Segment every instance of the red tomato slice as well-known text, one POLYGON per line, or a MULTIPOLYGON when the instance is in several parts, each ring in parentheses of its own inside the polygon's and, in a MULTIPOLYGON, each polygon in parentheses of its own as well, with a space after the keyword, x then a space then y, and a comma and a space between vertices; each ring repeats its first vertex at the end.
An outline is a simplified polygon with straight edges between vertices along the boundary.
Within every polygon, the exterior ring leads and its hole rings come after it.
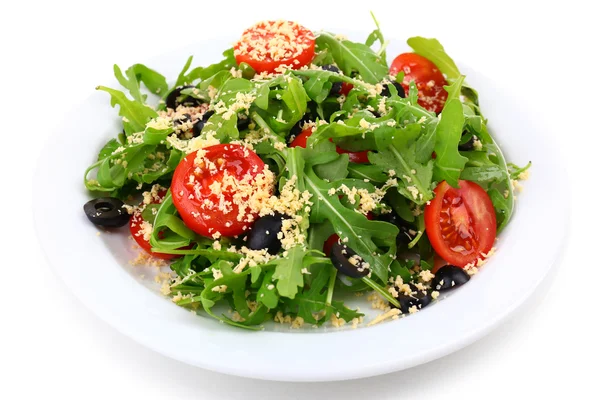
POLYGON ((297 69, 310 63, 315 56, 315 38, 313 32, 294 22, 278 20, 280 21, 266 21, 260 22, 247 29, 242 36, 234 46, 234 54, 238 65, 243 62, 248 63, 257 73, 264 72, 273 73, 278 66, 285 65, 297 69))
MULTIPOLYGON (((140 211, 136 211, 130 219, 130 232, 132 236, 138 245, 145 251, 155 257, 160 259, 169 260, 176 257, 180 257, 178 255, 154 252, 151 249, 152 247, 149 241, 149 238, 145 238, 144 232, 144 220, 140 211)), ((163 191, 157 194, 161 199, 152 203, 153 204, 160 204, 162 200, 166 193, 166 191, 163 191)), ((159 232, 159 237, 161 236, 161 232, 159 232)))
POLYGON ((459 188, 453 188, 444 180, 434 189, 435 197, 425 208, 424 213, 426 232, 433 248, 439 256, 450 264, 462 267, 474 262, 485 253, 489 252, 493 246, 496 236, 496 217, 493 205, 485 190, 472 181, 459 180, 459 188))
POLYGON ((413 79, 418 89, 418 103, 427 110, 437 113, 441 112, 444 106, 448 94, 444 88, 447 82, 443 75, 436 66, 436 65, 426 58, 414 53, 404 53, 397 56, 392 63, 390 70, 390 75, 395 75, 402 70, 405 74, 402 84, 407 94, 409 91, 409 84, 413 79))
POLYGON ((349 92, 353 89, 354 86, 351 84, 346 82, 342 82, 340 93, 342 95, 347 96, 349 92))
MULTIPOLYGON (((348 153, 350 162, 359 163, 368 163, 368 151, 353 152, 348 150, 343 149, 336 145, 336 153, 341 154, 348 153)), ((306 148, 307 140, 312 134, 313 130, 312 128, 307 128, 294 138, 290 145, 292 147, 301 147, 306 148)))
POLYGON ((256 153, 237 144, 221 144, 203 148, 204 156, 200 161, 200 165, 196 163, 197 152, 191 153, 183 159, 174 172, 171 187, 173 202, 185 224, 198 234, 209 237, 228 236, 235 236, 241 234, 250 227, 258 214, 249 212, 246 203, 255 190, 253 187, 256 176, 263 172, 265 164, 256 153))

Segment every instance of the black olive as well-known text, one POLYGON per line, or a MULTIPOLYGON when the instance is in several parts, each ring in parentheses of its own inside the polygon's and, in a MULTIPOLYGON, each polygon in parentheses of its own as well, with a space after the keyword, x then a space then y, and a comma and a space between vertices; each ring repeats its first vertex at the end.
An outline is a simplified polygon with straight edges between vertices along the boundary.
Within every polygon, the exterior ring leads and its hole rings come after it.
POLYGON ((111 228, 121 227, 127 224, 130 218, 130 217, 125 208, 123 208, 124 204, 122 201, 116 198, 106 197, 108 198, 99 198, 88 201, 83 207, 85 214, 90 221, 96 225, 111 228))
POLYGON ((242 131, 248 128, 249 124, 250 124, 251 120, 248 116, 242 115, 244 116, 238 116, 237 125, 238 131, 242 131))
POLYGON ((296 123, 290 130, 290 134, 295 136, 299 135, 302 131, 302 127, 308 122, 314 120, 314 116, 309 112, 305 113, 301 120, 296 123))
POLYGON ((416 306, 419 311, 431 303, 432 299, 430 291, 426 290, 419 290, 414 284, 409 284, 411 291, 411 296, 404 293, 399 293, 396 298, 400 304, 400 310, 404 313, 409 313, 411 307, 416 306))
POLYGON ((277 236, 279 232, 281 232, 283 221, 286 217, 276 212, 275 215, 267 215, 257 220, 252 227, 247 238, 248 248, 255 250, 267 249, 268 253, 275 254, 281 249, 281 241, 277 236))
MULTIPOLYGON (((474 136, 470 136, 472 137, 467 142, 463 144, 459 144, 458 149, 461 151, 472 151, 474 148, 474 142, 475 138, 474 136)), ((467 135, 467 132, 463 132, 463 137, 466 133, 467 135)))
POLYGON ((440 268, 435 275, 434 279, 432 281, 432 290, 443 291, 448 290, 462 285, 466 283, 470 280, 470 276, 461 268, 456 266, 451 265, 447 265, 440 268))
POLYGON ((190 115, 186 113, 174 119, 173 122, 174 127, 177 128, 182 125, 190 121, 191 120, 191 116, 190 115))
POLYGON ((202 119, 198 119, 196 123, 193 126, 193 137, 197 137, 200 136, 202 130, 206 123, 209 119, 214 113, 214 111, 206 111, 203 115, 202 119))
MULTIPOLYGON (((396 82, 392 82, 393 86, 397 89, 398 95, 399 97, 404 98, 405 96, 405 92, 403 87, 400 83, 396 82)), ((389 86, 391 84, 384 84, 382 90, 380 94, 385 97, 390 97, 391 95, 390 89, 389 86)))
POLYGON ((335 268, 340 272, 352 278, 360 278, 368 275, 370 271, 366 266, 364 260, 354 251, 345 244, 341 244, 339 240, 333 244, 330 253, 330 258, 335 268), (352 262, 350 260, 351 258, 356 261, 352 262))
POLYGON ((338 73, 340 72, 340 69, 334 65, 328 64, 329 65, 324 65, 321 67, 322 69, 323 70, 338 73))
POLYGON ((393 212, 388 214, 382 214, 380 219, 384 221, 388 222, 398 227, 400 232, 397 237, 397 244, 400 248, 401 245, 407 246, 416 236, 416 232, 410 224, 404 220, 394 213, 393 212))
POLYGON ((333 82, 329 94, 332 96, 337 96, 341 94, 342 88, 342 82, 333 82))
POLYGON ((193 107, 202 104, 201 100, 188 96, 182 95, 182 90, 187 89, 195 88, 195 86, 189 85, 184 86, 179 86, 172 90, 166 98, 165 102, 167 107, 172 109, 176 109, 180 105, 188 106, 193 107), (184 97, 183 99, 180 97, 184 97))

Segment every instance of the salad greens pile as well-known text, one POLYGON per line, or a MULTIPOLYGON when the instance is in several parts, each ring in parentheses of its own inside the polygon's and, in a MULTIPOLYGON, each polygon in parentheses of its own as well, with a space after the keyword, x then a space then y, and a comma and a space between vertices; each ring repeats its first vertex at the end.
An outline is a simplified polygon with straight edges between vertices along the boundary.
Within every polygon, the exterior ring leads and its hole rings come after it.
POLYGON ((508 163, 490 133, 479 105, 477 92, 465 82, 465 78, 437 40, 414 37, 407 40, 414 51, 434 62, 448 80, 448 98, 440 116, 418 105, 418 91, 413 81, 405 97, 400 97, 394 85, 389 85, 389 96, 382 96, 380 83, 386 80, 402 82, 403 72, 390 78, 384 37, 378 26, 362 44, 321 31, 316 37, 316 55, 310 67, 273 74, 256 74, 248 64, 237 65, 232 48, 225 51, 222 60, 206 67, 191 68, 193 60, 191 56, 172 86, 162 74, 138 63, 123 71, 115 65, 114 74, 125 90, 97 87, 110 95, 112 107, 118 106, 124 129, 100 150, 97 160, 85 172, 85 186, 92 192, 104 192, 127 202, 157 184, 169 189, 174 169, 188 153, 211 141, 249 143, 277 177, 276 193, 291 180, 296 190, 310 193, 310 210, 302 210, 299 228, 306 240, 262 263, 251 260, 241 251, 245 239, 221 237, 218 241, 198 235, 183 223, 168 191, 162 203, 144 209, 144 219, 152 223, 153 231, 150 241, 154 251, 180 255, 170 266, 177 275, 166 290, 178 305, 193 308, 201 307, 212 317, 238 327, 257 329, 264 321, 285 316, 313 325, 327 322, 333 315, 348 322, 363 315, 337 299, 340 293, 375 290, 394 306, 398 301, 387 291, 388 282, 400 276, 405 283, 418 280, 414 262, 397 256, 411 251, 420 255, 420 271, 432 268, 434 254, 424 229, 423 207, 434 198, 433 188, 443 180, 456 187, 459 179, 474 181, 487 190, 496 211, 499 232, 508 224, 514 208, 513 181, 524 169, 508 163), (158 124, 157 119, 166 108, 165 99, 175 88, 191 84, 180 94, 206 104, 213 112, 198 138, 176 138, 174 123, 158 124), (370 265, 371 274, 359 280, 340 275, 323 252, 324 242, 335 233, 370 265), (408 244, 398 244, 399 227, 380 218, 390 213, 398 216, 418 232, 408 244), (309 118, 317 126, 304 148, 287 145, 309 118), (352 151, 368 150, 369 163, 350 163, 348 154, 337 154, 336 145, 352 151), (222 116, 239 102, 240 93, 253 99, 247 108, 238 109, 229 120, 222 116), (353 87, 346 97, 332 96, 331 91, 336 82, 345 82, 353 87), (481 145, 470 151, 459 151, 459 146, 475 136, 481 145), (220 303, 228 305, 234 314, 216 312, 215 306, 220 303), (321 69, 325 65, 336 65, 342 73, 321 69), (370 219, 358 208, 369 206, 370 219), (371 205, 361 193, 375 200, 371 205))

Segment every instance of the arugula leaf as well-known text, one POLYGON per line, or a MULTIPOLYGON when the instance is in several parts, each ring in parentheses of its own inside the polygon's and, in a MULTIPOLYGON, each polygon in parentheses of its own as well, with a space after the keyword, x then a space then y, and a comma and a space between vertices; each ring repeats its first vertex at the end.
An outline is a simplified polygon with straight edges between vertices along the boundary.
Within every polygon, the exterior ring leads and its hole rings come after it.
POLYGON ((464 117, 460 100, 454 99, 447 102, 442 111, 439 122, 436 129, 436 141, 435 148, 436 156, 433 175, 435 180, 439 182, 445 180, 453 187, 458 187, 458 181, 462 170, 468 158, 461 155, 458 150, 458 146, 461 136, 464 123, 464 117))
POLYGON ((124 76, 119 67, 115 63, 114 68, 114 75, 122 86, 128 89, 134 100, 145 103, 148 96, 141 93, 140 88, 140 82, 143 82, 151 93, 161 96, 165 94, 168 89, 168 85, 165 77, 159 73, 149 68, 142 64, 135 64, 127 69, 124 76))
POLYGON ((380 28, 379 23, 376 18, 372 11, 371 16, 376 26, 375 30, 371 32, 366 41, 365 44, 370 47, 378 40, 380 44, 380 48, 377 54, 385 60, 387 59, 386 51, 385 50, 388 44, 385 40, 382 32, 380 28))
POLYGON ((328 263, 320 264, 317 269, 313 269, 315 275, 310 286, 306 288, 292 300, 285 300, 287 307, 308 323, 320 325, 327 321, 332 313, 348 322, 363 315, 357 311, 349 309, 341 301, 332 301, 329 305, 327 301, 327 287, 332 275, 335 276, 336 271, 328 259, 328 263), (314 317, 325 310, 325 315, 319 315, 320 319, 314 317))
POLYGON ((298 291, 298 287, 302 287, 304 284, 304 279, 301 271, 303 267, 302 260, 307 253, 299 246, 295 246, 290 249, 287 256, 275 260, 272 262, 276 265, 273 277, 273 279, 277 280, 277 292, 283 297, 294 299, 298 291))
POLYGON ((416 161, 416 146, 415 139, 420 130, 418 126, 410 125, 405 128, 395 129, 395 133, 379 140, 378 147, 379 151, 375 153, 369 153, 369 159, 372 163, 388 170, 394 170, 399 181, 398 192, 415 203, 421 205, 432 199, 433 195, 431 188, 433 168, 433 161, 429 160, 426 164, 420 163, 416 161))
POLYGON ((110 156, 120 147, 120 143, 115 139, 113 138, 108 141, 99 152, 97 160, 99 161, 104 159, 110 156))
POLYGON ((274 281, 273 276, 275 271, 271 269, 265 273, 262 283, 258 291, 257 296, 257 301, 263 304, 269 308, 269 309, 273 309, 277 307, 279 300, 279 296, 277 292, 274 288, 274 281))
POLYGON ((187 227, 181 219, 174 215, 177 211, 172 199, 171 191, 168 190, 153 221, 153 231, 149 241, 153 248, 164 250, 176 249, 187 246, 197 237, 191 229, 187 227))
POLYGON ((363 80, 368 83, 375 84, 381 82, 388 73, 388 68, 385 59, 376 53, 367 45, 347 40, 339 40, 331 34, 326 32, 321 32, 316 39, 316 41, 320 47, 329 49, 337 65, 346 75, 350 76, 352 71, 357 71, 363 80))
POLYGON ((380 239, 394 247, 396 237, 399 231, 394 225, 380 221, 370 221, 365 216, 343 206, 339 199, 335 196, 328 195, 330 189, 335 189, 334 184, 329 184, 318 178, 310 166, 305 169, 304 181, 307 189, 312 195, 313 204, 310 216, 310 221, 318 223, 328 219, 332 224, 336 233, 342 238, 348 238, 347 245, 368 262, 373 273, 383 282, 387 282, 388 267, 392 261, 393 255, 391 251, 385 254, 373 243, 373 238, 380 239), (381 254, 380 256, 373 254, 381 254))
POLYGON ((448 56, 443 47, 437 39, 429 39, 421 37, 412 37, 407 40, 408 45, 418 54, 432 61, 439 69, 443 73, 450 79, 454 79, 459 78, 460 72, 453 60, 448 56))
POLYGON ((123 117, 125 130, 128 135, 135 132, 140 132, 144 131, 146 123, 152 119, 158 117, 156 111, 140 102, 135 100, 128 99, 123 92, 103 86, 99 86, 95 89, 105 91, 111 95, 111 106, 114 107, 119 104, 119 115, 123 117))
POLYGON ((380 184, 386 182, 389 177, 381 166, 368 164, 363 164, 349 163, 348 168, 348 177, 358 179, 367 179, 371 182, 380 184))
POLYGON ((206 67, 196 67, 188 73, 190 67, 194 56, 190 56, 179 75, 174 87, 190 84, 199 79, 205 80, 221 71, 228 71, 237 65, 233 52, 233 47, 223 52, 224 60, 206 67))

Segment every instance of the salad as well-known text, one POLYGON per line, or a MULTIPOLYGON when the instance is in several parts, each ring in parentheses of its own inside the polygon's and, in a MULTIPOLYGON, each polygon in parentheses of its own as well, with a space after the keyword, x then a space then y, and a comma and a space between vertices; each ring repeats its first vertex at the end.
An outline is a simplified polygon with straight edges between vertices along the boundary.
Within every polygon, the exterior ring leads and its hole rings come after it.
POLYGON ((161 290, 180 306, 203 312, 229 325, 256 330, 269 320, 293 325, 361 324, 363 313, 344 304, 349 292, 367 296, 382 313, 368 325, 414 313, 435 301, 442 292, 464 285, 494 251, 495 240, 510 221, 518 180, 527 178, 529 165, 522 168, 507 162, 488 130, 478 102, 478 95, 437 40, 414 36, 407 41, 413 52, 396 55, 389 66, 384 37, 375 19, 376 28, 362 44, 327 32, 314 33, 296 22, 262 21, 247 29, 217 64, 193 67, 191 56, 172 86, 159 72, 139 63, 123 71, 116 64, 113 71, 123 90, 99 86, 119 108, 123 129, 100 150, 97 160, 85 172, 85 187, 97 196, 83 207, 89 219, 97 225, 114 229, 128 225, 133 239, 141 249, 144 262, 167 263, 173 274, 166 274, 161 290))

